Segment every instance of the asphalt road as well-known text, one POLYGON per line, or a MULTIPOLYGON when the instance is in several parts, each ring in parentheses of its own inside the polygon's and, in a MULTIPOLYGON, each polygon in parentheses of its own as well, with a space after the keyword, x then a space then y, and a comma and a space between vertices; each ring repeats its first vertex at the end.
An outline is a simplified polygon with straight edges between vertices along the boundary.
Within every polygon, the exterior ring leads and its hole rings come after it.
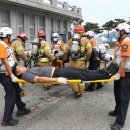
MULTIPOLYGON (((28 96, 21 98, 27 103, 27 107, 31 109, 32 112, 28 115, 21 117, 16 117, 16 114, 17 108, 15 108, 13 117, 19 119, 20 123, 16 126, 12 127, 1 127, 0 125, 0 130, 110 130, 110 124, 112 124, 115 120, 115 118, 108 115, 108 112, 114 109, 114 105, 113 86, 113 82, 109 83, 104 83, 104 87, 100 90, 92 92, 85 92, 82 98, 76 99, 74 98, 73 93, 70 87, 66 85, 64 85, 52 86, 50 90, 44 90, 43 85, 34 84, 36 85, 26 84, 25 86, 25 90, 28 96)), ((0 120, 2 120, 3 113, 4 107, 4 94, 5 94, 2 86, 0 84, 0 107, 1 105, 0 114, 0 120)), ((130 109, 127 116, 126 123, 126 124, 123 130, 129 130, 130 128, 130 109)), ((107 50, 111 53, 113 51, 111 50, 107 50)))

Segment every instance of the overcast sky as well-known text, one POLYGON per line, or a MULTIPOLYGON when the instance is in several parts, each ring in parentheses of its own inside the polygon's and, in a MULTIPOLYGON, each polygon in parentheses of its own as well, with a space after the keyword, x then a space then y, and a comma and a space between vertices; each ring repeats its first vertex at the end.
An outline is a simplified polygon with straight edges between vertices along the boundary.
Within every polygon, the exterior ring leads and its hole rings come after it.
POLYGON ((82 9, 82 15, 85 22, 90 22, 99 23, 97 24, 101 25, 110 20, 114 20, 115 18, 126 19, 124 20, 129 21, 130 15, 130 0, 58 0, 61 1, 68 2, 70 6, 71 5, 76 5, 77 7, 81 7, 82 9))

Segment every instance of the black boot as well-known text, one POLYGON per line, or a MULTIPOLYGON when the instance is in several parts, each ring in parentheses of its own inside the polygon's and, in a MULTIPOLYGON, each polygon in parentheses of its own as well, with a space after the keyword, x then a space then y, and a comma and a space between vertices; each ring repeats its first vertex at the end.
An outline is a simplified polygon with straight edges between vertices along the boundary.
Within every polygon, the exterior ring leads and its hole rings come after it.
POLYGON ((111 62, 108 67, 103 69, 110 77, 114 75, 118 72, 119 68, 117 63, 115 63, 111 62))
POLYGON ((20 116, 29 114, 31 111, 31 110, 26 108, 22 111, 18 110, 17 114, 15 114, 19 117, 20 116))
POLYGON ((83 97, 81 96, 83 95, 78 92, 75 92, 74 95, 75 98, 83 97))
POLYGON ((18 120, 14 119, 12 119, 12 120, 8 122, 4 121, 2 121, 1 126, 14 126, 18 124, 20 122, 18 120))
POLYGON ((104 87, 101 83, 97 83, 96 91, 97 90, 98 90, 104 87))
POLYGON ((111 126, 111 130, 121 130, 121 127, 122 129, 124 125, 122 125, 117 122, 116 122, 111 126))
POLYGON ((91 92, 95 90, 95 83, 91 83, 88 87, 85 88, 85 91, 90 91, 91 92))
POLYGON ((115 109, 114 111, 110 111, 109 114, 111 116, 117 116, 117 111, 115 109))

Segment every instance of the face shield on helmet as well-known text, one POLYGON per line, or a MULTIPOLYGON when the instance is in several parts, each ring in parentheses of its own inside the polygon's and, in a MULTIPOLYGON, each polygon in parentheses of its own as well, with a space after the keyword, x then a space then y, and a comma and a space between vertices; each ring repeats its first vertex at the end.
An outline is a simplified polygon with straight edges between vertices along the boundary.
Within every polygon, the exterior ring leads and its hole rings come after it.
POLYGON ((53 42, 57 43, 59 39, 59 34, 57 33, 53 33, 52 36, 52 42, 53 42))

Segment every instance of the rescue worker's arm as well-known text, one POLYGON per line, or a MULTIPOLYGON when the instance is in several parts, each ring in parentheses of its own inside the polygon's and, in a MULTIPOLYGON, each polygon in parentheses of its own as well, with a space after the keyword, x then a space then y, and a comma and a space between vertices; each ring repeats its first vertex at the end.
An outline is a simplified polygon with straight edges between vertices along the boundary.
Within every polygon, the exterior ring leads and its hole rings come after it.
POLYGON ((66 78, 58 77, 60 78, 55 78, 43 77, 35 76, 34 81, 34 83, 50 83, 55 82, 67 84, 67 79, 66 78))
POLYGON ((8 55, 6 49, 3 45, 0 44, 0 51, 1 53, 0 58, 2 62, 1 66, 3 63, 5 67, 7 72, 8 72, 9 75, 12 75, 12 71, 10 66, 8 62, 8 58, 7 60, 8 55))
POLYGON ((113 63, 117 63, 116 62, 117 57, 115 53, 114 52, 114 57, 112 61, 113 63))
POLYGON ((55 60, 54 59, 54 55, 55 54, 51 53, 51 49, 48 42, 45 42, 44 46, 45 54, 49 59, 51 61, 55 60))
POLYGON ((14 52, 16 52, 19 58, 20 58, 25 62, 29 61, 28 60, 28 59, 25 52, 24 48, 22 44, 23 43, 18 40, 14 41, 11 45, 11 46, 14 52))
POLYGON ((72 42, 72 39, 70 39, 67 44, 65 44, 64 48, 65 46, 65 48, 63 60, 65 62, 69 62, 70 50, 72 42))
POLYGON ((86 46, 86 61, 88 61, 91 55, 92 51, 92 46, 90 42, 88 42, 86 46))
POLYGON ((116 53, 116 43, 114 46, 114 57, 112 61, 114 63, 116 63, 117 56, 116 53))
POLYGON ((65 52, 65 47, 63 42, 61 42, 60 47, 63 52, 65 52))
POLYGON ((128 57, 127 56, 123 56, 119 66, 119 70, 118 73, 121 74, 121 72, 122 72, 125 65, 128 59, 128 57))
POLYGON ((130 42, 128 41, 127 41, 123 43, 121 47, 121 61, 119 66, 119 70, 118 73, 121 74, 121 72, 125 72, 123 70, 126 64, 126 62, 129 62, 128 59, 130 56, 130 42))
POLYGON ((2 58, 2 60, 1 58, 2 62, 4 65, 8 74, 11 75, 12 75, 12 71, 7 59, 8 58, 2 58))
POLYGON ((65 53, 68 53, 69 52, 72 45, 72 40, 71 38, 65 46, 65 53))

